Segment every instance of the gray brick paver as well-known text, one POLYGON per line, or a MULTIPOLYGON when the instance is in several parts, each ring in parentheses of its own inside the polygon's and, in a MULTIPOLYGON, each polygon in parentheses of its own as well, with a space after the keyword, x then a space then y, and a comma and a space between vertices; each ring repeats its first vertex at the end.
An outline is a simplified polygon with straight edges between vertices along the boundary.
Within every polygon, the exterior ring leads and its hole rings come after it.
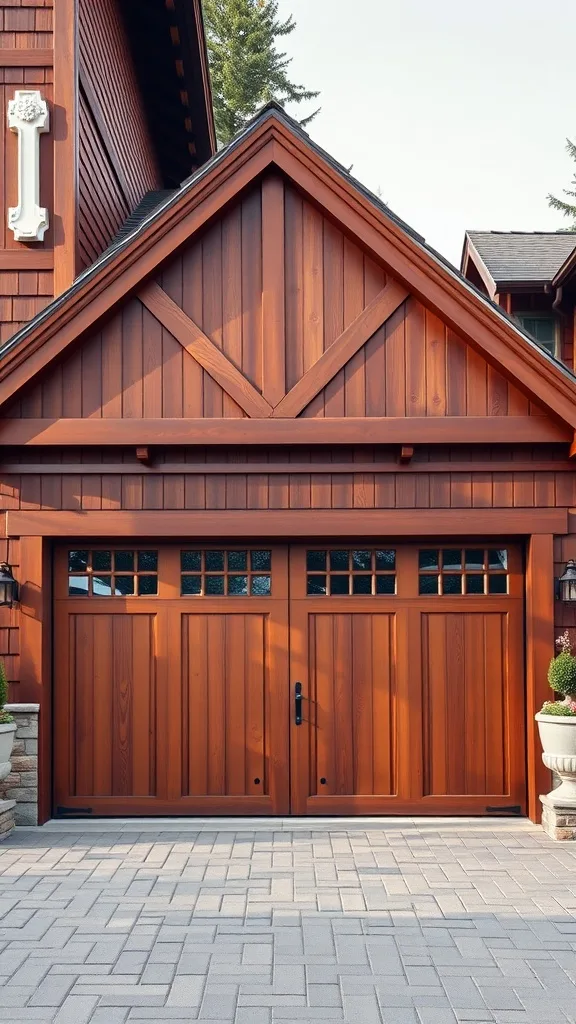
POLYGON ((516 1024, 576 1024, 576 885, 566 884, 572 873, 576 880, 576 846, 553 845, 539 830, 524 822, 416 822, 400 819, 387 822, 283 825, 247 822, 235 830, 219 822, 211 832, 184 821, 181 828, 123 829, 93 823, 84 830, 16 832, 0 849, 0 1024, 128 1024, 132 1021, 205 1021, 214 1024, 337 1024, 516 1024))

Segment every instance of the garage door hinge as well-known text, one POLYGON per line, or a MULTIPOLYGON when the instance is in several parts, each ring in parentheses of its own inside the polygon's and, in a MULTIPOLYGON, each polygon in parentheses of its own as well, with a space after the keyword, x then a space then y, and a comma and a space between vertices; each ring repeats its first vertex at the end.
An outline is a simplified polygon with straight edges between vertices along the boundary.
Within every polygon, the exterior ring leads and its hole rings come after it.
POLYGON ((93 813, 91 808, 74 807, 56 806, 56 815, 71 815, 82 816, 93 813))
POLYGON ((512 805, 510 806, 487 806, 485 809, 487 813, 509 815, 521 815, 521 805, 512 805))

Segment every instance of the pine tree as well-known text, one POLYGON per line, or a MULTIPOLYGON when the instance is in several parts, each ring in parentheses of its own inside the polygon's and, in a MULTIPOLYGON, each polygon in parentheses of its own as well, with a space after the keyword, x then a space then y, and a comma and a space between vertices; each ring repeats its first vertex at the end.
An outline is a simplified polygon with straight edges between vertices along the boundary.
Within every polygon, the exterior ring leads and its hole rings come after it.
MULTIPOLYGON (((287 70, 292 59, 276 49, 276 39, 292 34, 297 25, 291 15, 285 22, 278 19, 278 0, 203 0, 203 6, 210 66, 217 138, 220 144, 226 144, 248 123, 262 105, 273 99, 281 103, 298 103, 316 98, 319 94, 289 80, 287 70)), ((318 111, 317 110, 300 123, 308 124, 318 111)))
MULTIPOLYGON (((549 206, 561 212, 564 216, 572 219, 572 223, 569 228, 563 229, 570 232, 576 232, 576 203, 560 199, 550 194, 548 196, 549 206)), ((573 189, 563 189, 564 194, 573 200, 576 199, 576 171, 571 183, 573 189)), ((567 138, 566 150, 574 161, 576 161, 576 144, 567 138)))

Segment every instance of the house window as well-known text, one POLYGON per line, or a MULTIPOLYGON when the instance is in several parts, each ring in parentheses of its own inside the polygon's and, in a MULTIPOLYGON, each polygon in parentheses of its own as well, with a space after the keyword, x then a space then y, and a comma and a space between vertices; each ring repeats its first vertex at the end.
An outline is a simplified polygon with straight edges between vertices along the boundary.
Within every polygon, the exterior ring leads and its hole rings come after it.
POLYGON ((307 596, 351 596, 396 595, 396 552, 392 549, 381 550, 363 549, 307 550, 307 596))
POLYGON ((532 313, 517 313, 516 318, 527 333, 529 333, 540 346, 555 358, 559 358, 559 342, 556 317, 548 315, 540 315, 532 313))
POLYGON ((154 550, 90 550, 84 549, 68 551, 68 592, 70 597, 146 597, 158 595, 158 552, 154 550))
POLYGON ((504 549, 446 548, 444 549, 420 549, 419 554, 419 595, 432 595, 453 596, 467 595, 478 596, 508 594, 508 552, 504 549))
POLYGON ((271 564, 272 551, 259 550, 181 550, 181 595, 185 597, 214 597, 223 596, 232 597, 239 596, 266 597, 271 596, 272 590, 271 564))

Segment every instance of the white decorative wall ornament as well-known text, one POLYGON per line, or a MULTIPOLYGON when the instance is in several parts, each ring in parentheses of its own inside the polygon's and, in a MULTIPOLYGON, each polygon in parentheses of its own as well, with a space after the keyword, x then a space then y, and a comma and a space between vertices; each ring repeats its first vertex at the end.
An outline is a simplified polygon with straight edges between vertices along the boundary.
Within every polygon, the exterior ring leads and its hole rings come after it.
POLYGON ((17 241, 42 241, 49 222, 48 209, 40 207, 40 135, 49 131, 49 114, 47 104, 37 89, 28 91, 16 91, 15 96, 8 104, 8 124, 10 129, 18 135, 18 205, 8 209, 8 224, 17 241))

